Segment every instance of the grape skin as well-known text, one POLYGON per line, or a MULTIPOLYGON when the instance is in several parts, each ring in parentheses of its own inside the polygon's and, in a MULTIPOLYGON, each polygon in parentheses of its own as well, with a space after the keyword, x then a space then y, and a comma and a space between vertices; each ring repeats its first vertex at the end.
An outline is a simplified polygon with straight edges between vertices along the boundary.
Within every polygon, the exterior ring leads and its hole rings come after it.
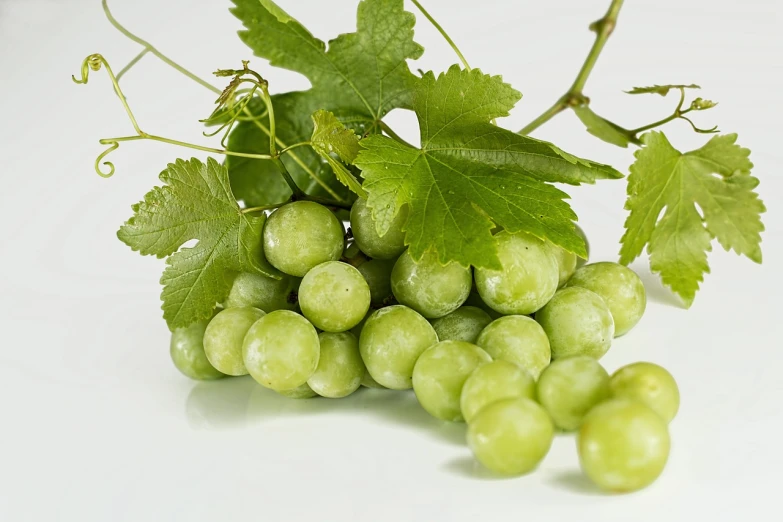
POLYGON ((636 400, 645 404, 658 414, 668 423, 674 419, 679 409, 680 397, 678 386, 672 375, 664 368, 655 364, 646 362, 639 362, 622 367, 613 374, 610 381, 611 391, 614 397, 636 400))
POLYGON ((315 391, 313 391, 307 383, 304 384, 291 390, 276 390, 276 394, 277 393, 288 398, 295 399, 307 399, 319 396, 315 391))
POLYGON ((405 250, 403 226, 407 220, 408 212, 408 206, 401 207, 383 237, 378 234, 376 224, 372 216, 372 211, 367 205, 366 199, 360 197, 354 203, 351 209, 350 218, 351 228, 356 243, 364 254, 374 259, 384 260, 395 259, 405 250))
POLYGON ((492 320, 490 316, 484 311, 479 308, 470 306, 463 306, 453 312, 441 318, 432 321, 432 325, 441 341, 448 340, 455 340, 475 343, 480 333, 492 320))
POLYGON ((327 332, 340 332, 348 330, 361 322, 370 307, 370 290, 365 280, 357 269, 345 262, 331 261, 319 265, 308 272, 302 280, 299 290, 299 302, 303 315, 317 327, 327 332))
POLYGON ((615 325, 615 338, 623 335, 632 329, 641 319, 646 309, 646 290, 639 276, 630 269, 617 263, 607 262, 588 264, 579 269, 569 281, 567 286, 578 286, 593 291, 602 297, 611 311, 615 325))
POLYGON ((581 466, 586 475, 596 484, 604 490, 615 492, 625 492, 639 490, 654 482, 662 472, 666 464, 670 449, 670 439, 666 422, 650 408, 640 402, 623 399, 612 399, 596 406, 585 418, 577 438, 577 447, 581 466))
POLYGON ((585 264, 589 262, 590 252, 590 244, 585 232, 578 224, 575 224, 575 230, 578 235, 582 238, 585 244, 586 258, 577 257, 576 268, 578 269, 585 265, 585 264))
POLYGON ((475 369, 465 382, 460 397, 460 406, 464 419, 469 423, 484 408, 491 404, 500 400, 515 398, 527 398, 535 401, 536 391, 536 383, 530 373, 514 363, 501 360, 496 360, 475 369))
POLYGON ((418 359, 413 370, 413 389, 420 404, 427 412, 438 419, 450 421, 464 421, 460 406, 460 399, 464 383, 473 371, 483 364, 490 363, 492 359, 484 350, 473 344, 460 341, 442 341, 427 349, 418 359))
POLYGON ((369 286, 371 298, 371 305, 380 306, 387 302, 392 295, 391 282, 391 274, 395 260, 383 260, 373 259, 359 265, 357 268, 369 286))
POLYGON ((170 356, 176 368, 184 375, 195 380, 213 380, 222 378, 226 376, 211 365, 204 350, 204 335, 209 321, 201 321, 184 328, 177 329, 172 332, 170 344, 170 356))
POLYGON ((288 310, 279 310, 266 315, 252 325, 244 338, 243 355, 247 370, 255 380, 263 386, 279 391, 292 390, 305 384, 315 371, 318 365, 320 354, 320 347, 318 335, 313 325, 302 316, 288 310))
POLYGON ((529 317, 518 315, 511 315, 498 318, 483 329, 475 343, 489 353, 493 359, 506 360, 517 364, 529 372, 534 378, 538 378, 541 371, 549 365, 551 358, 550 342, 544 330, 536 321, 529 317))
POLYGON ((438 342, 437 335, 428 321, 414 310, 402 305, 395 305, 375 311, 367 320, 363 328, 359 339, 361 356, 370 374, 376 382, 387 388, 399 390, 410 389, 412 385, 412 378, 414 366, 420 355, 428 348, 438 342))
POLYGON ((368 388, 379 389, 388 389, 376 382, 370 373, 365 368, 365 371, 360 385, 368 388))
POLYGON ((323 262, 340 260, 344 247, 344 231, 342 223, 325 206, 309 201, 297 201, 283 206, 271 214, 265 225, 263 232, 264 253, 268 261, 277 269, 289 275, 302 277, 310 270, 323 262))
POLYGON ((456 263, 451 263, 445 266, 441 265, 435 253, 427 253, 418 261, 414 261, 409 251, 405 251, 396 262, 392 271, 391 284, 393 293, 398 302, 415 310, 428 319, 440 318, 458 309, 465 301, 470 293, 472 285, 472 273, 470 268, 463 267, 456 263))
POLYGON ((558 288, 563 287, 573 275, 577 268, 577 263, 578 257, 574 254, 556 245, 550 244, 549 245, 555 255, 557 261, 559 277, 558 282, 558 288))
POLYGON ((577 286, 560 289, 548 304, 537 313, 535 317, 546 333, 550 342, 552 359, 574 355, 587 355, 599 360, 609 349, 614 335, 614 324, 610 310, 599 295, 589 290, 577 286))
POLYGON ((250 306, 260 309, 267 313, 282 309, 295 310, 297 306, 296 295, 301 279, 285 275, 279 280, 257 274, 247 273, 240 273, 236 278, 225 304, 226 308, 232 308, 250 306))
POLYGON ((307 383, 314 392, 321 396, 329 398, 340 398, 348 396, 360 387, 365 371, 365 367, 361 357, 357 338, 349 332, 335 333, 324 332, 318 335, 320 346, 320 358, 314 374, 308 379, 307 383))
POLYGON ((525 315, 533 313, 545 305, 552 297, 557 289, 559 280, 559 271, 557 259, 551 248, 544 242, 526 233, 511 234, 505 230, 496 235, 498 255, 503 269, 497 270, 477 268, 475 275, 477 289, 484 302, 499 313, 525 315))
POLYGON ((532 400, 525 398, 513 398, 494 402, 480 411, 468 426, 467 442, 477 460, 487 468, 501 475, 521 475, 533 471, 548 453, 554 439, 554 428, 552 422, 544 409, 532 400))
POLYGON ((582 422, 585 415, 595 406, 610 396, 609 376, 605 369, 594 359, 588 356, 574 356, 556 360, 542 372, 537 384, 537 395, 539 403, 545 408, 558 428, 565 431, 572 431, 578 429, 582 422))
POLYGON ((248 373, 243 360, 242 351, 243 340, 248 329, 259 319, 265 315, 264 311, 251 307, 243 307, 239 308, 228 308, 220 312, 211 320, 206 329, 203 342, 205 351, 211 365, 224 374, 235 376, 240 376, 248 373))

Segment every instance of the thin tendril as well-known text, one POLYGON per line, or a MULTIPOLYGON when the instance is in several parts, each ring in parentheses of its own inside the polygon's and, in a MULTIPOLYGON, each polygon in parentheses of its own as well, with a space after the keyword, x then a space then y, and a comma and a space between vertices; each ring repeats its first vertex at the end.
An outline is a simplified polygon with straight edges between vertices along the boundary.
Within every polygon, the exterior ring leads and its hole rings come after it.
POLYGON ((119 82, 125 73, 126 73, 142 59, 149 52, 149 48, 145 48, 138 54, 124 67, 120 71, 117 75, 117 81, 119 82))
POLYGON ((469 71, 472 70, 466 59, 458 47, 445 30, 429 13, 418 0, 412 0, 412 2, 434 27, 442 36, 447 42, 457 55, 464 67, 469 71))

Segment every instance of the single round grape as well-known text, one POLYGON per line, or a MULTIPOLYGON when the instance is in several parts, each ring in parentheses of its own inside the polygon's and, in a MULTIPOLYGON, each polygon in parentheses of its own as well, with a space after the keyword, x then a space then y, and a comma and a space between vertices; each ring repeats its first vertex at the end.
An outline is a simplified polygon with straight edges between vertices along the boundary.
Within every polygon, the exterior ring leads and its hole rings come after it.
POLYGON ((536 388, 536 383, 530 373, 514 363, 502 360, 496 360, 479 367, 471 374, 465 382, 461 393, 460 404, 463 416, 468 424, 484 408, 491 404, 500 400, 515 398, 526 398, 535 400, 536 388))
POLYGON ((386 260, 372 259, 358 266, 357 268, 369 286, 372 305, 379 306, 389 301, 393 296, 391 286, 391 274, 394 264, 394 260, 386 260))
POLYGON ((221 378, 226 376, 213 367, 207 358, 204 348, 204 335, 209 321, 201 321, 192 324, 188 327, 176 329, 172 332, 170 344, 170 356, 176 367, 183 375, 195 380, 212 380, 221 378))
POLYGON ((467 435, 467 442, 477 460, 488 469, 503 475, 520 475, 533 471, 548 453, 554 439, 554 428, 552 422, 544 409, 532 400, 525 398, 513 398, 495 402, 482 409, 473 419, 469 425, 467 435))
POLYGON ((227 308, 251 306, 262 310, 268 313, 282 309, 295 310, 297 303, 297 292, 301 279, 285 275, 279 280, 258 274, 248 273, 240 273, 235 279, 229 295, 225 302, 227 308))
POLYGON ((463 306, 471 306, 479 308, 487 313, 493 320, 503 316, 503 315, 494 310, 482 300, 481 296, 479 295, 477 291, 473 290, 469 295, 463 306))
POLYGON ((543 371, 537 383, 537 392, 538 402, 547 410, 556 426, 560 429, 566 431, 572 431, 578 429, 587 413, 595 406, 610 396, 609 376, 605 369, 594 358, 587 356, 573 356, 556 360, 543 371))
POLYGON ((246 375, 248 372, 243 361, 242 348, 244 338, 246 333, 254 323, 265 315, 264 311, 251 307, 242 307, 238 308, 227 308, 218 313, 209 323, 205 331, 203 344, 205 352, 212 366, 224 374, 236 376, 246 375))
POLYGON ((586 258, 577 257, 576 269, 578 269, 585 265, 589 261, 590 253, 590 244, 585 232, 578 224, 575 224, 575 230, 580 237, 584 240, 586 253, 587 254, 586 258))
POLYGON ((481 298, 493 309, 503 314, 514 314, 525 315, 533 313, 542 307, 551 299, 558 287, 559 273, 557 258, 550 247, 544 242, 526 233, 511 234, 505 230, 496 235, 499 259, 502 266, 502 270, 494 270, 478 268, 475 273, 476 285, 481 298))
POLYGON ((517 364, 530 373, 534 378, 538 378, 541 371, 549 365, 551 358, 550 345, 549 340, 542 327, 530 317, 518 315, 511 315, 498 318, 483 329, 475 343, 485 350, 496 360, 506 360, 517 364))
POLYGON ((463 267, 456 263, 451 263, 445 266, 440 263, 436 254, 431 252, 426 253, 418 262, 413 260, 408 250, 400 256, 395 264, 392 272, 391 283, 393 294, 400 303, 414 309, 425 317, 430 319, 442 317, 454 311, 462 305, 470 293, 472 285, 471 269, 463 267))
POLYGON ((673 376, 665 369, 655 364, 646 362, 639 362, 622 367, 613 374, 610 381, 611 392, 614 397, 636 400, 645 404, 658 414, 668 423, 672 421, 678 412, 680 401, 679 389, 673 376))
POLYGON ((297 201, 281 207, 271 214, 265 225, 263 233, 264 253, 268 261, 277 269, 292 276, 302 277, 310 270, 323 262, 340 260, 344 246, 344 230, 341 222, 325 206, 309 201, 297 201))
POLYGON ((307 383, 291 390, 277 390, 276 392, 281 395, 293 399, 307 399, 312 398, 318 396, 310 387, 307 383))
POLYGON ((451 340, 455 340, 475 343, 480 333, 492 320, 488 314, 479 308, 470 306, 463 306, 455 311, 441 318, 432 321, 432 325, 436 332, 440 341, 451 340))
POLYGON ((442 341, 427 349, 416 362, 413 372, 413 388, 419 402, 426 411, 436 418, 449 421, 464 421, 460 406, 460 398, 465 381, 476 368, 493 360, 484 350, 473 344, 460 341, 442 341))
POLYGON ((670 438, 666 422, 650 408, 640 402, 623 399, 612 399, 596 406, 585 418, 577 437, 577 445, 581 468, 593 482, 603 489, 614 492, 625 492, 639 490, 654 482, 662 472, 666 464, 670 449, 670 438))
POLYGON ((349 332, 333 333, 324 332, 319 334, 320 348, 320 357, 316 371, 308 380, 308 384, 318 395, 329 398, 341 398, 349 395, 360 387, 365 371, 365 366, 361 358, 358 341, 356 337, 349 332))
POLYGON ((558 283, 558 288, 563 287, 573 275, 576 270, 578 257, 573 253, 569 252, 561 247, 553 244, 549 244, 557 260, 559 276, 558 283))
POLYGON ((318 335, 312 324, 299 314, 285 310, 279 310, 266 315, 253 324, 244 338, 243 353, 247 370, 256 381, 265 387, 280 391, 292 390, 305 384, 315 371, 318 365, 320 353, 320 347, 318 335))
POLYGON ((589 290, 579 287, 568 287, 558 291, 549 303, 535 314, 536 320, 541 324, 549 339, 553 359, 574 355, 587 355, 599 360, 610 348, 614 332, 614 323, 608 307, 599 295, 589 290))
POLYGON ((367 320, 359 338, 361 356, 370 374, 376 382, 387 388, 399 390, 411 389, 414 365, 421 354, 428 348, 438 342, 437 335, 428 321, 414 310, 402 305, 395 305, 375 311, 367 320))
POLYGON ((331 261, 319 265, 308 272, 302 280, 299 290, 299 302, 303 315, 317 327, 327 332, 340 332, 345 331, 359 324, 369 310, 370 302, 370 290, 365 280, 356 268, 346 263, 335 261, 331 261))
POLYGON ((577 286, 593 291, 602 297, 611 311, 615 325, 615 336, 620 336, 631 330, 639 321, 643 315, 646 308, 646 293, 644 285, 638 275, 627 267, 614 262, 598 262, 581 267, 568 282, 568 287, 577 286))
POLYGON ((368 388, 381 389, 387 389, 378 383, 365 368, 364 375, 362 379, 361 385, 368 388))
POLYGON ((397 258, 405 248, 404 242, 405 236, 403 228, 408 216, 408 207, 404 206, 400 209, 383 236, 379 236, 371 210, 367 205, 367 199, 359 197, 354 203, 351 209, 350 218, 351 228, 356 243, 363 252, 372 258, 385 260, 397 258))

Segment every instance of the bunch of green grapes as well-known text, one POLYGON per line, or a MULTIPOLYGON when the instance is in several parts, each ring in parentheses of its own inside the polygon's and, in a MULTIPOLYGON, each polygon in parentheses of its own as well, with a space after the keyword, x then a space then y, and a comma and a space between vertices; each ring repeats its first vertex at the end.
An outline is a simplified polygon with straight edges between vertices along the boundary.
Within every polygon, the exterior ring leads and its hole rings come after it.
POLYGON ((495 270, 440 263, 434 251, 417 258, 406 249, 404 226, 407 214, 404 208, 381 235, 364 200, 359 198, 350 212, 350 233, 331 210, 315 202, 297 200, 271 213, 263 231, 264 256, 284 276, 279 280, 253 274, 238 274, 227 300, 210 321, 173 332, 170 355, 178 369, 191 378, 203 380, 250 374, 259 384, 291 399, 347 397, 362 386, 395 390, 412 389, 422 407, 439 420, 468 422, 467 442, 479 463, 502 475, 520 475, 534 470, 547 454, 557 431, 576 431, 579 460, 587 476, 602 488, 613 491, 633 491, 652 483, 663 471, 669 452, 668 425, 680 406, 677 384, 665 369, 650 363, 630 364, 610 376, 598 361, 608 351, 614 338, 631 330, 642 317, 646 304, 645 288, 636 273, 618 263, 586 263, 570 253, 527 234, 499 231, 496 235, 501 266, 495 270))

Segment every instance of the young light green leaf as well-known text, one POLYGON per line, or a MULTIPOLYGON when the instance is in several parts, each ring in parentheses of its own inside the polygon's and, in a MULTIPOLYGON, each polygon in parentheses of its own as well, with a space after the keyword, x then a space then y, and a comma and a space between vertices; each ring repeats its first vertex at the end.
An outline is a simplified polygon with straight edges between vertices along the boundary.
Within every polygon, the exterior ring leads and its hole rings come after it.
POLYGON ((196 159, 178 160, 161 173, 160 178, 165 186, 153 188, 140 203, 133 206, 134 214, 118 231, 119 239, 143 255, 154 255, 160 258, 169 256, 161 282, 164 286, 162 294, 164 317, 170 328, 184 327, 194 322, 210 318, 216 304, 227 298, 234 277, 239 272, 253 272, 279 279, 280 273, 270 266, 262 255, 261 234, 265 219, 264 215, 251 216, 242 213, 229 187, 228 173, 224 167, 211 158, 205 164, 196 159), (180 249, 184 243, 194 239, 199 240, 195 247, 180 249))
POLYGON ((665 97, 671 90, 692 89, 701 89, 700 85, 692 84, 670 84, 666 85, 656 85, 645 87, 635 87, 625 93, 634 95, 639 94, 657 94, 665 97))
POLYGON ((578 106, 573 108, 576 115, 585 126, 588 132, 598 138, 606 142, 626 149, 632 141, 632 137, 621 128, 599 116, 587 106, 578 106))
POLYGON ((622 177, 614 169, 574 157, 547 143, 499 128, 489 122, 494 118, 506 116, 521 95, 499 78, 482 74, 479 70, 466 71, 454 66, 437 78, 431 73, 425 74, 414 96, 414 108, 420 123, 422 149, 416 149, 382 136, 371 136, 360 141, 363 148, 354 164, 361 168, 369 205, 373 212, 379 233, 384 234, 402 204, 409 205, 409 217, 405 226, 407 243, 414 258, 420 258, 427 250, 436 250, 442 262, 455 261, 463 265, 498 268, 499 262, 491 231, 495 223, 513 232, 524 230, 584 256, 584 243, 574 230, 575 214, 564 200, 568 195, 545 182, 581 183, 603 178, 622 177))
POLYGON ((366 193, 357 179, 335 156, 346 163, 351 164, 355 161, 359 151, 359 136, 352 130, 345 127, 331 112, 320 110, 313 114, 314 131, 311 140, 311 145, 316 152, 330 164, 338 180, 359 196, 366 197, 366 193))
POLYGON ((636 153, 636 162, 631 166, 626 207, 630 212, 625 224, 626 231, 621 241, 621 262, 627 265, 641 254, 645 246, 650 254, 652 271, 661 274, 663 281, 690 307, 704 275, 709 272, 707 254, 713 237, 727 250, 732 250, 758 263, 762 260, 760 233, 765 229, 759 217, 766 209, 754 190, 759 181, 750 175, 752 164, 749 159, 749 150, 736 145, 736 134, 716 136, 701 148, 684 154, 674 149, 662 132, 650 132, 642 137, 645 146, 636 153))

